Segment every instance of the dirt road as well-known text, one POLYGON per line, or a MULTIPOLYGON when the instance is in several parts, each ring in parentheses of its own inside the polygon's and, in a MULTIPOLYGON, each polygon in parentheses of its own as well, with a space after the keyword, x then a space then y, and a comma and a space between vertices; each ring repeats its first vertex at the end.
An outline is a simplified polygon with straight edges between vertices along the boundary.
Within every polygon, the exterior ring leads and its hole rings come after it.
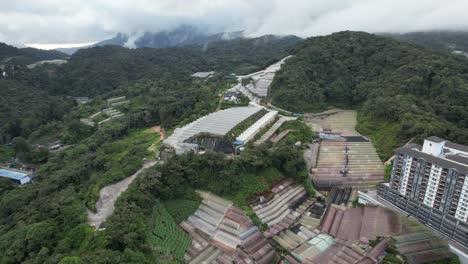
POLYGON ((143 167, 132 175, 116 183, 109 185, 105 187, 100 190, 100 197, 96 204, 96 208, 97 212, 95 213, 89 210, 88 211, 88 223, 96 229, 113 213, 115 203, 120 194, 125 191, 134 179, 145 169, 154 166, 158 161, 151 161, 144 164, 143 167))

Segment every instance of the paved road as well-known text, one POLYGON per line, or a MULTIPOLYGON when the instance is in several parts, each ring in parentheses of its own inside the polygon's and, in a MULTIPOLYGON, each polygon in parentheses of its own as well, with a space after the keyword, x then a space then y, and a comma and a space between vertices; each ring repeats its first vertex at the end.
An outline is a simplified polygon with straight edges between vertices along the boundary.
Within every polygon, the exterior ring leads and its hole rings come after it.
POLYGON ((96 214, 88 209, 88 223, 96 229, 113 213, 115 203, 120 194, 125 191, 134 179, 145 169, 154 166, 158 161, 152 161, 144 164, 143 167, 132 175, 116 183, 109 185, 105 187, 100 190, 100 197, 96 204, 96 214))

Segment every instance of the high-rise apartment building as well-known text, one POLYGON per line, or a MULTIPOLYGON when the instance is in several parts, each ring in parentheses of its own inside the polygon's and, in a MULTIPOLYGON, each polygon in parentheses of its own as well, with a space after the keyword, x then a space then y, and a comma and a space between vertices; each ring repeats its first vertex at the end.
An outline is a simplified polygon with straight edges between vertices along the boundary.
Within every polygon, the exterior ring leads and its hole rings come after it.
POLYGON ((431 208, 437 210, 444 215, 449 215, 466 223, 468 219, 468 146, 453 143, 444 139, 433 136, 424 140, 423 146, 412 144, 399 148, 395 150, 395 157, 389 187, 390 189, 411 200, 422 203, 431 208))

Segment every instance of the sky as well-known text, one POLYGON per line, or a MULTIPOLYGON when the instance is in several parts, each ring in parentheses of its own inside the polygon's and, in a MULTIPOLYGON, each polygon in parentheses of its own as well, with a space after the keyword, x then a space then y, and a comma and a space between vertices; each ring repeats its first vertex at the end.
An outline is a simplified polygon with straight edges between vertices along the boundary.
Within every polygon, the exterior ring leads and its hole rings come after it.
POLYGON ((163 30, 169 30, 182 24, 190 24, 212 33, 244 30, 247 36, 258 36, 266 34, 293 34, 303 37, 328 34, 344 30, 357 30, 371 32, 403 32, 434 30, 468 30, 468 0, 13 0, 0 0, 0 41, 19 46, 23 44, 47 44, 49 48, 54 45, 74 45, 99 41, 109 38, 120 32, 132 35, 140 35, 144 32, 155 32, 163 30))

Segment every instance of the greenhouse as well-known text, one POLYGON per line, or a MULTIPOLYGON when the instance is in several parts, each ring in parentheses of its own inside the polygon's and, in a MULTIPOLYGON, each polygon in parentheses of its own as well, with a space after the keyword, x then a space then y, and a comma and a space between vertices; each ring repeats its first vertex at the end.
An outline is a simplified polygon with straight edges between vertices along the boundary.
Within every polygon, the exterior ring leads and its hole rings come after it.
POLYGON ((174 148, 176 154, 182 154, 191 150, 198 151, 198 144, 192 142, 196 137, 203 134, 218 137, 223 137, 237 125, 246 119, 262 110, 264 107, 249 106, 247 107, 235 107, 212 113, 202 117, 191 123, 181 128, 176 128, 173 134, 164 141, 165 145, 174 148))

